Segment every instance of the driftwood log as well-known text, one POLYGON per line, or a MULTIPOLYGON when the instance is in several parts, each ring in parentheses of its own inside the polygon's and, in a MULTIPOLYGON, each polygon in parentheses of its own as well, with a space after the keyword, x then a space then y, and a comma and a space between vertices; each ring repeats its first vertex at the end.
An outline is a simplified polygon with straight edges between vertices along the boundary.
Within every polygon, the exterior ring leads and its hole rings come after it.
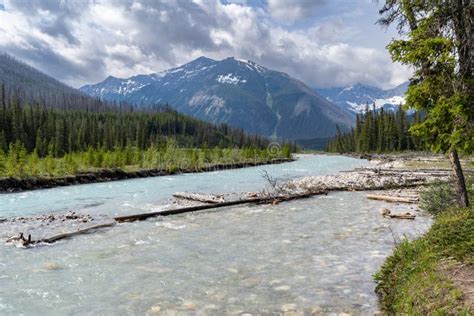
POLYGON ((416 216, 416 215, 409 213, 410 212, 395 214, 397 213, 392 213, 389 209, 385 208, 382 208, 380 212, 382 216, 390 218, 403 219, 407 219, 414 220, 416 216))
POLYGON ((267 203, 276 204, 280 202, 310 197, 314 195, 321 194, 325 194, 328 192, 322 189, 321 191, 289 196, 271 196, 255 197, 247 198, 219 203, 210 204, 186 207, 161 211, 144 213, 123 216, 113 217, 118 222, 126 222, 146 220, 146 219, 159 216, 167 216, 180 214, 204 210, 238 205, 247 204, 262 204, 267 203))
POLYGON ((48 237, 36 240, 32 240, 29 242, 30 244, 45 243, 53 243, 57 241, 75 236, 83 234, 86 234, 98 229, 103 228, 111 227, 115 225, 117 223, 113 222, 109 222, 109 223, 100 224, 92 226, 86 228, 71 232, 63 233, 48 237))
POLYGON ((367 198, 369 199, 376 200, 380 200, 388 202, 401 203, 418 203, 418 198, 411 197, 391 196, 387 195, 383 195, 367 194, 367 198))
POLYGON ((217 203, 221 203, 225 202, 224 198, 220 195, 206 194, 197 193, 183 192, 177 192, 172 195, 172 196, 178 199, 182 199, 201 202, 204 203, 209 203, 213 204, 217 203))

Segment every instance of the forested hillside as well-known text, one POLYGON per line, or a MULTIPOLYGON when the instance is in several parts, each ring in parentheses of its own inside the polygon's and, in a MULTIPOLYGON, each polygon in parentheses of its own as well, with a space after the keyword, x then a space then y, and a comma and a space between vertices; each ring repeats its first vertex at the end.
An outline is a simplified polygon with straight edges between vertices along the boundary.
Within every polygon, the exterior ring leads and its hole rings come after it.
POLYGON ((14 97, 30 104, 37 104, 48 107, 69 108, 92 109, 98 111, 114 106, 112 103, 105 103, 84 94, 78 90, 70 87, 5 53, 0 53, 0 84, 3 84, 2 91, 3 98, 12 98, 14 97))
MULTIPOLYGON (((66 175, 97 168, 121 168, 125 169, 150 168, 162 168, 163 158, 167 160, 167 168, 181 164, 184 160, 192 166, 199 166, 210 163, 240 162, 245 159, 251 159, 263 162, 283 155, 281 151, 272 156, 267 153, 268 140, 260 136, 245 134, 243 130, 231 128, 224 124, 214 125, 179 113, 165 105, 158 105, 140 110, 126 104, 109 103, 95 99, 63 84, 7 55, 0 55, 0 176, 33 176, 37 177, 66 175)), ((290 147, 285 146, 284 156, 289 156, 290 147)))
POLYGON ((341 153, 354 152, 362 153, 373 152, 387 152, 411 150, 421 150, 426 149, 425 143, 421 139, 410 134, 408 130, 414 124, 418 124, 421 120, 420 112, 416 112, 413 117, 409 117, 405 111, 400 106, 396 112, 386 111, 382 108, 377 111, 374 106, 371 111, 367 105, 365 113, 356 115, 356 125, 348 132, 342 134, 339 130, 337 135, 329 142, 326 149, 330 152, 337 152, 341 153))
POLYGON ((56 157, 61 157, 64 153, 87 150, 89 147, 107 149, 122 148, 129 146, 145 149, 152 145, 158 146, 166 143, 168 138, 174 139, 179 147, 254 147, 263 148, 269 143, 266 139, 256 136, 246 136, 242 130, 232 129, 224 125, 215 126, 180 114, 166 107, 153 109, 147 112, 127 111, 96 111, 49 108, 37 105, 30 105, 15 99, 10 101, 3 99, 0 111, 0 149, 8 152, 9 145, 20 141, 28 152, 36 151, 40 157, 50 153, 56 157))

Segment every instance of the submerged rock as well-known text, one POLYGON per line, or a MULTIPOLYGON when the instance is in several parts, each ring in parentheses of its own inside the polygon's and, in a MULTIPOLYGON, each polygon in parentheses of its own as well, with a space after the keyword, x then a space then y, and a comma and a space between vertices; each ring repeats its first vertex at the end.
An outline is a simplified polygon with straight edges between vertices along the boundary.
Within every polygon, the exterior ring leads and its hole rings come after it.
POLYGON ((195 310, 196 308, 196 304, 194 302, 190 301, 184 301, 183 304, 184 307, 189 310, 195 310))
POLYGON ((152 306, 149 311, 154 314, 156 314, 160 313, 161 309, 162 308, 158 305, 154 306, 152 306))
POLYGON ((276 291, 286 291, 290 290, 290 286, 284 285, 276 287, 273 289, 276 291))
POLYGON ((319 306, 314 306, 312 307, 311 307, 309 312, 310 312, 311 315, 318 315, 323 313, 323 309, 319 306))
POLYGON ((48 270, 57 270, 61 269, 60 265, 56 263, 50 262, 48 263, 46 263, 45 266, 48 270))
POLYGON ((291 303, 287 304, 285 304, 281 306, 281 309, 283 312, 294 311, 296 310, 296 305, 291 303))

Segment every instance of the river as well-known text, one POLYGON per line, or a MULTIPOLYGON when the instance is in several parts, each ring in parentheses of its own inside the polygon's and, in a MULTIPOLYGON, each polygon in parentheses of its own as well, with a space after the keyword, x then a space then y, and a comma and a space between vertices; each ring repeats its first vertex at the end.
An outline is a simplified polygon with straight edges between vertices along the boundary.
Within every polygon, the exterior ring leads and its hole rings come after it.
MULTIPOLYGON (((152 314, 160 310, 163 315, 273 314, 288 311, 307 313, 367 315, 378 311, 372 276, 394 247, 394 236, 414 237, 427 230, 432 220, 419 214, 415 221, 385 219, 378 214, 385 202, 366 200, 364 192, 340 192, 276 205, 241 206, 154 219, 142 222, 120 224, 110 229, 45 246, 28 249, 17 248, 0 243, 0 315, 55 315, 76 314, 99 315, 135 315, 152 314)), ((196 174, 190 174, 73 186, 19 193, 0 195, 0 217, 34 215, 72 210, 106 216, 160 210, 172 193, 178 191, 223 192, 249 191, 261 189, 266 185, 260 173, 265 170, 278 179, 285 180, 310 175, 331 174, 365 165, 367 161, 339 156, 301 155, 297 161, 284 164, 196 174)))

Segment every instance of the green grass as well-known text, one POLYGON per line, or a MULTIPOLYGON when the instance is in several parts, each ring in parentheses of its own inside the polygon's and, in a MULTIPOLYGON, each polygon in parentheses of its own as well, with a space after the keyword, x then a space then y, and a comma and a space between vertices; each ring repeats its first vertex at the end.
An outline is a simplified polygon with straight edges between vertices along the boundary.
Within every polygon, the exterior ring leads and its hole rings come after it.
POLYGON ((471 315, 474 311, 463 304, 463 294, 446 275, 443 271, 448 264, 455 265, 461 263, 468 265, 474 265, 474 208, 468 209, 448 209, 435 218, 435 222, 429 231, 419 239, 412 241, 403 240, 396 248, 393 253, 385 262, 379 272, 375 275, 375 279, 378 283, 376 290, 380 297, 381 308, 384 313, 391 315, 399 314, 416 315, 471 315))
POLYGON ((153 147, 143 150, 131 147, 112 150, 92 149, 82 152, 74 152, 66 154, 62 157, 55 157, 51 155, 40 157, 34 153, 27 153, 21 146, 17 149, 13 147, 8 154, 0 151, 0 178, 10 177, 21 178, 54 178, 68 176, 86 172, 93 172, 103 170, 122 170, 126 172, 141 170, 159 169, 173 173, 179 170, 201 169, 214 164, 223 164, 231 166, 236 163, 265 163, 277 158, 291 158, 291 154, 288 148, 284 146, 280 151, 272 152, 266 149, 248 148, 241 149, 235 148, 189 149, 168 146, 163 148, 153 147))

